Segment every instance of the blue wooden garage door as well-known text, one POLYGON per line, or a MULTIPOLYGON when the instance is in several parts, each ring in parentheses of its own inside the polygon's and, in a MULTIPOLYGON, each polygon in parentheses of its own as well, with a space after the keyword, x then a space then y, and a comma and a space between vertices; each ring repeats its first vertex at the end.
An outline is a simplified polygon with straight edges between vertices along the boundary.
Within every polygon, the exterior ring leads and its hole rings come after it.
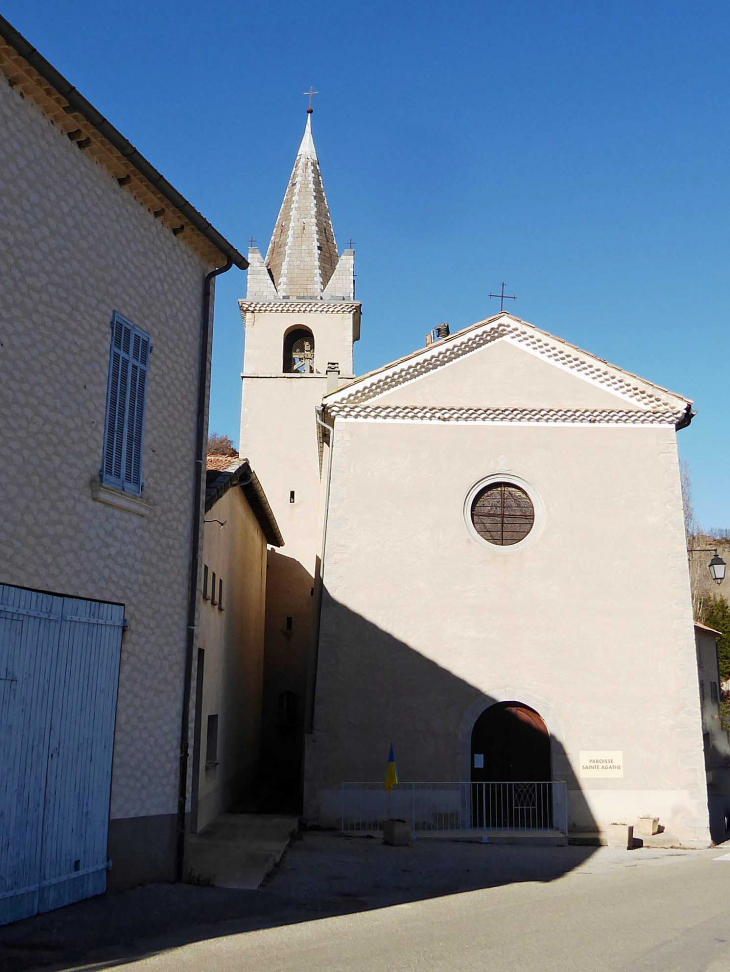
POLYGON ((104 892, 106 885, 108 823, 113 745, 124 608, 119 605, 82 600, 0 585, 0 925, 104 892))

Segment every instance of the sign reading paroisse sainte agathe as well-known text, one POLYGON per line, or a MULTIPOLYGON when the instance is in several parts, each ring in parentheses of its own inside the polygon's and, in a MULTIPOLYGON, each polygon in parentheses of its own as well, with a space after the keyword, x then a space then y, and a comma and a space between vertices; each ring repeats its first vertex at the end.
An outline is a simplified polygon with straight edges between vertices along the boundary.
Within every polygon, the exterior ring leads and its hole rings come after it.
POLYGON ((580 778, 623 778, 623 755, 622 751, 579 751, 580 770, 579 774, 580 778))

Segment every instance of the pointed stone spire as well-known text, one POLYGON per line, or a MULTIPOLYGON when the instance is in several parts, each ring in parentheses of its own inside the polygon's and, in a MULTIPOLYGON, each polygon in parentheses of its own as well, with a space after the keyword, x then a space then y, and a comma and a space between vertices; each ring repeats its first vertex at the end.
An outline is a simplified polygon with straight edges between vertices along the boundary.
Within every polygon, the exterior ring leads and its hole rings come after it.
POLYGON ((277 219, 265 262, 276 287, 279 297, 317 299, 321 297, 337 266, 339 258, 334 232, 311 130, 311 111, 309 111, 305 130, 282 206, 277 219))

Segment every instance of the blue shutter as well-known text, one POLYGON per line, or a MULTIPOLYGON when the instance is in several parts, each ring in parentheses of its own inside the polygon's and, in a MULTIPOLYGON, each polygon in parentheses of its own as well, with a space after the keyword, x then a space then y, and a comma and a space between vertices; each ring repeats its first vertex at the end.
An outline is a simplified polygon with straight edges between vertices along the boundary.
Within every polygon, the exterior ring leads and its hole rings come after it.
POLYGON ((102 470, 102 481, 138 494, 142 487, 142 461, 148 361, 151 348, 149 335, 115 312, 112 324, 112 334, 102 470))

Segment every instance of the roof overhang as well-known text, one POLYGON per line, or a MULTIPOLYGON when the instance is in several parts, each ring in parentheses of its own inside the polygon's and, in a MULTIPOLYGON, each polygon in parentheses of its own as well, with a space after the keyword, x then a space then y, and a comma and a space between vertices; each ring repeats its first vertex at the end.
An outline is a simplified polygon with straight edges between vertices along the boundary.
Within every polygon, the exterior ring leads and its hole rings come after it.
POLYGON ((323 402, 326 412, 334 416, 408 420, 529 422, 649 425, 669 425, 679 429, 687 426, 694 414, 690 400, 631 373, 508 313, 500 313, 418 350, 409 355, 343 385, 326 395, 323 402), (497 408, 421 409, 407 406, 389 407, 387 402, 378 403, 380 396, 502 339, 515 344, 557 366, 616 395, 617 409, 501 409, 497 408))
POLYGON ((210 476, 210 484, 206 483, 205 509, 206 513, 233 487, 240 487, 263 532, 268 544, 278 547, 284 546, 284 541, 277 522, 262 486, 248 460, 244 459, 238 466, 231 470, 219 472, 215 477, 210 476))
POLYGON ((244 271, 248 266, 246 258, 192 206, 113 125, 0 14, 0 73, 4 75, 13 88, 17 88, 40 108, 53 124, 114 175, 119 183, 176 235, 183 234, 184 241, 198 252, 210 266, 223 265, 229 258, 235 266, 244 271))

